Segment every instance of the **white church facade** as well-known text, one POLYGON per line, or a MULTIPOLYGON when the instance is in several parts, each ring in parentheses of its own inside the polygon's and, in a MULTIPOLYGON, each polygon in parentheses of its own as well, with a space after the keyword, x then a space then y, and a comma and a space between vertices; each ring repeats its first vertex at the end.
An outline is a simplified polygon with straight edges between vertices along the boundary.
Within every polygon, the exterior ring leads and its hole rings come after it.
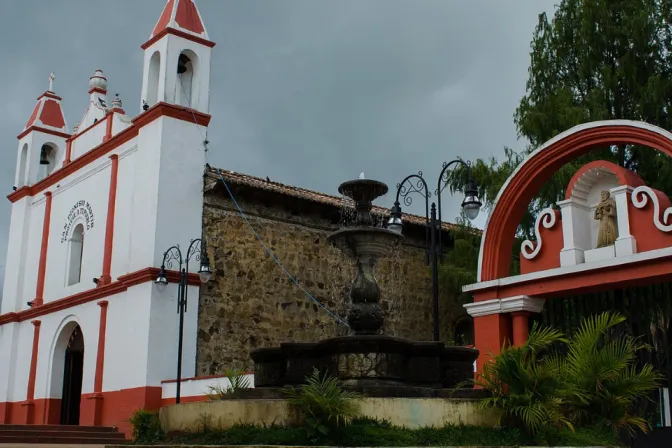
MULTIPOLYGON (((52 75, 49 90, 41 95, 19 138, 14 191, 8 197, 12 205, 5 279, 0 319, 0 424, 69 424, 128 427, 127 419, 136 408, 155 409, 166 403, 166 381, 175 379, 178 328, 176 288, 161 290, 154 284, 165 250, 178 242, 185 245, 202 234, 202 196, 205 150, 202 133, 209 123, 209 98, 211 42, 193 0, 169 0, 148 41, 142 47, 144 54, 141 111, 136 117, 127 116, 120 99, 109 97, 104 71, 96 70, 89 83, 89 105, 81 121, 70 129, 67 125, 52 75)), ((194 360, 196 355, 197 312, 185 314, 183 359, 194 360)), ((189 302, 197 303, 200 282, 196 274, 189 274, 189 302)), ((182 377, 194 377, 194 362, 184 362, 182 377)), ((169 272, 168 281, 177 282, 177 272, 169 272)), ((189 271, 198 271, 197 260, 189 271)))

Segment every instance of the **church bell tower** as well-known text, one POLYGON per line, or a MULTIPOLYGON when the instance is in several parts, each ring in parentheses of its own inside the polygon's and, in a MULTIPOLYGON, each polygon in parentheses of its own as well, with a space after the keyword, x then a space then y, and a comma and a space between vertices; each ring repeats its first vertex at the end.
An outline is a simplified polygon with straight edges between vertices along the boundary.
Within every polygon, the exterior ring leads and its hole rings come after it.
POLYGON ((151 34, 150 39, 141 47, 145 51, 144 58, 142 94, 142 106, 145 110, 160 102, 184 106, 203 113, 209 113, 209 95, 211 52, 215 44, 210 40, 197 7, 193 0, 169 0, 151 34))

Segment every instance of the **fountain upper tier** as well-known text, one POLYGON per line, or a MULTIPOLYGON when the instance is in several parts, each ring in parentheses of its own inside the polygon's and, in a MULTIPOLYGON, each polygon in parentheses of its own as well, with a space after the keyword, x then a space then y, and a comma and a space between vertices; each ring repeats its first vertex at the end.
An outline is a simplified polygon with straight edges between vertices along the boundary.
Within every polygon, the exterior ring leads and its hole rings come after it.
POLYGON ((372 201, 388 192, 388 186, 383 182, 367 179, 357 179, 342 183, 337 190, 342 194, 352 199, 355 203, 357 214, 354 227, 341 230, 328 236, 328 240, 336 247, 348 256, 355 259, 359 256, 368 256, 376 259, 386 254, 391 247, 392 243, 403 239, 402 235, 383 228, 374 227, 371 215, 372 201))
POLYGON ((355 180, 347 181, 341 184, 338 189, 339 193, 352 199, 357 203, 372 203, 372 201, 388 192, 388 186, 384 183, 379 181, 367 179, 357 179, 355 180))

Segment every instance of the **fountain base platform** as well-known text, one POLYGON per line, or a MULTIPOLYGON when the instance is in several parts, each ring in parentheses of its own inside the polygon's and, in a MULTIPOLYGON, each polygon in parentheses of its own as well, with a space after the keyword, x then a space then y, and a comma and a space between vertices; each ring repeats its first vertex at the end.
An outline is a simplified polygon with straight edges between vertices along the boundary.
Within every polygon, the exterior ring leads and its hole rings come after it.
POLYGON ((436 396, 430 391, 465 387, 465 380, 473 379, 474 363, 479 354, 478 350, 461 347, 450 347, 441 342, 423 342, 382 335, 359 335, 333 338, 311 343, 283 343, 279 347, 255 349, 251 354, 254 364, 255 388, 276 388, 303 384, 315 368, 336 378, 345 386, 370 396, 403 396, 407 394, 418 396, 436 396))

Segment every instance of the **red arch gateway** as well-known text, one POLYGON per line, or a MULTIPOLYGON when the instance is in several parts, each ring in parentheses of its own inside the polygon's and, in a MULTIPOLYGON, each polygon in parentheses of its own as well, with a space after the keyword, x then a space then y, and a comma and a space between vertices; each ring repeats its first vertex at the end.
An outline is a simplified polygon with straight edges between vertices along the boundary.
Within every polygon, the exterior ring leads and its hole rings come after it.
POLYGON ((551 176, 565 164, 595 148, 618 144, 634 144, 651 147, 672 157, 672 133, 659 127, 642 122, 626 120, 610 120, 583 124, 567 130, 547 142, 528 156, 507 180, 496 198, 494 207, 486 223, 482 238, 478 266, 478 281, 482 282, 494 280, 509 276, 510 258, 516 230, 528 205, 544 183, 551 176))

